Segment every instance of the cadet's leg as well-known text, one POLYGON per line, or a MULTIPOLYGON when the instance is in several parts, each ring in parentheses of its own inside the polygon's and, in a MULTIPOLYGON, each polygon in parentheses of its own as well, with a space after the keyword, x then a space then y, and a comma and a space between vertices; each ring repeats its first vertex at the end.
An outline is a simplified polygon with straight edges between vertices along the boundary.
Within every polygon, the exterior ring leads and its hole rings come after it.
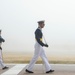
POLYGON ((32 71, 33 68, 35 63, 36 63, 37 60, 40 54, 40 46, 38 44, 35 46, 35 50, 34 55, 31 61, 30 62, 30 63, 27 69, 30 71, 32 71))
POLYGON ((45 53, 43 48, 41 46, 41 54, 40 55, 45 65, 46 71, 48 71, 52 68, 51 67, 49 63, 45 53))
POLYGON ((3 69, 5 66, 2 59, 2 50, 0 50, 0 64, 3 69))

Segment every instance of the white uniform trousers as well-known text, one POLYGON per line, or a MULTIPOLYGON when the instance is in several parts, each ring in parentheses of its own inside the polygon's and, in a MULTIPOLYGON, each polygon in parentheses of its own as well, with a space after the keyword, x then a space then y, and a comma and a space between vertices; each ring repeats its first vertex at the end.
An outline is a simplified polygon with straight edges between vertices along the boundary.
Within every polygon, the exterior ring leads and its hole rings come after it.
POLYGON ((37 42, 36 41, 35 48, 34 55, 31 61, 30 60, 30 64, 29 64, 27 69, 30 71, 32 71, 35 63, 36 63, 37 60, 39 56, 41 57, 45 65, 46 72, 47 70, 48 72, 51 68, 51 67, 48 61, 44 50, 42 46, 37 42))
MULTIPOLYGON (((2 55, 2 50, 0 48, 0 67, 2 68, 6 67, 5 66, 3 62, 2 55)), ((0 42, 0 46, 1 48, 1 44, 0 42)))

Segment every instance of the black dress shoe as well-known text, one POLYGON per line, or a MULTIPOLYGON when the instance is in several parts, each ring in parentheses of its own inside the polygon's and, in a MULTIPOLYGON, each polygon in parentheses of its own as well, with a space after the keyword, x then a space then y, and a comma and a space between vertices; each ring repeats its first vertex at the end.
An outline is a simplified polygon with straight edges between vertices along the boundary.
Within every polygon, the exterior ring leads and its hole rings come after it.
POLYGON ((25 71, 28 73, 35 73, 26 69, 25 71))
POLYGON ((3 68, 2 69, 4 70, 10 68, 6 66, 3 68))
POLYGON ((50 70, 45 73, 50 73, 54 72, 54 70, 50 70))

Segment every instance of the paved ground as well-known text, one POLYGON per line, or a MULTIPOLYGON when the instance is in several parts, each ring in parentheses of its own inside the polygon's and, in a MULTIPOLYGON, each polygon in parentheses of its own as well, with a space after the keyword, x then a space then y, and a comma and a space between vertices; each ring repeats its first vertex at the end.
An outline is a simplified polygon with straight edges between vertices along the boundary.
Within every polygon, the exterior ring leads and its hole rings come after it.
POLYGON ((25 72, 25 70, 28 65, 26 64, 8 64, 9 68, 8 70, 1 70, 0 68, 0 75, 75 75, 75 64, 51 64, 53 70, 54 68, 55 72, 53 73, 47 74, 45 73, 45 69, 43 65, 41 64, 39 64, 35 65, 33 70, 34 72, 34 74, 29 74, 25 72))

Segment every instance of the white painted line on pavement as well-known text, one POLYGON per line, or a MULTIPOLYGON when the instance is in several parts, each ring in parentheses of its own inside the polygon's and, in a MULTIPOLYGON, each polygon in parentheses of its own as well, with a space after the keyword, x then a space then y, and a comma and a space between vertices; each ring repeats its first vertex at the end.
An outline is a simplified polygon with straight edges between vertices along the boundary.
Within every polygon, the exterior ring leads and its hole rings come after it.
POLYGON ((25 67, 26 67, 27 64, 16 64, 16 65, 7 71, 1 74, 2 75, 18 75, 18 72, 19 74, 21 70, 25 67))

